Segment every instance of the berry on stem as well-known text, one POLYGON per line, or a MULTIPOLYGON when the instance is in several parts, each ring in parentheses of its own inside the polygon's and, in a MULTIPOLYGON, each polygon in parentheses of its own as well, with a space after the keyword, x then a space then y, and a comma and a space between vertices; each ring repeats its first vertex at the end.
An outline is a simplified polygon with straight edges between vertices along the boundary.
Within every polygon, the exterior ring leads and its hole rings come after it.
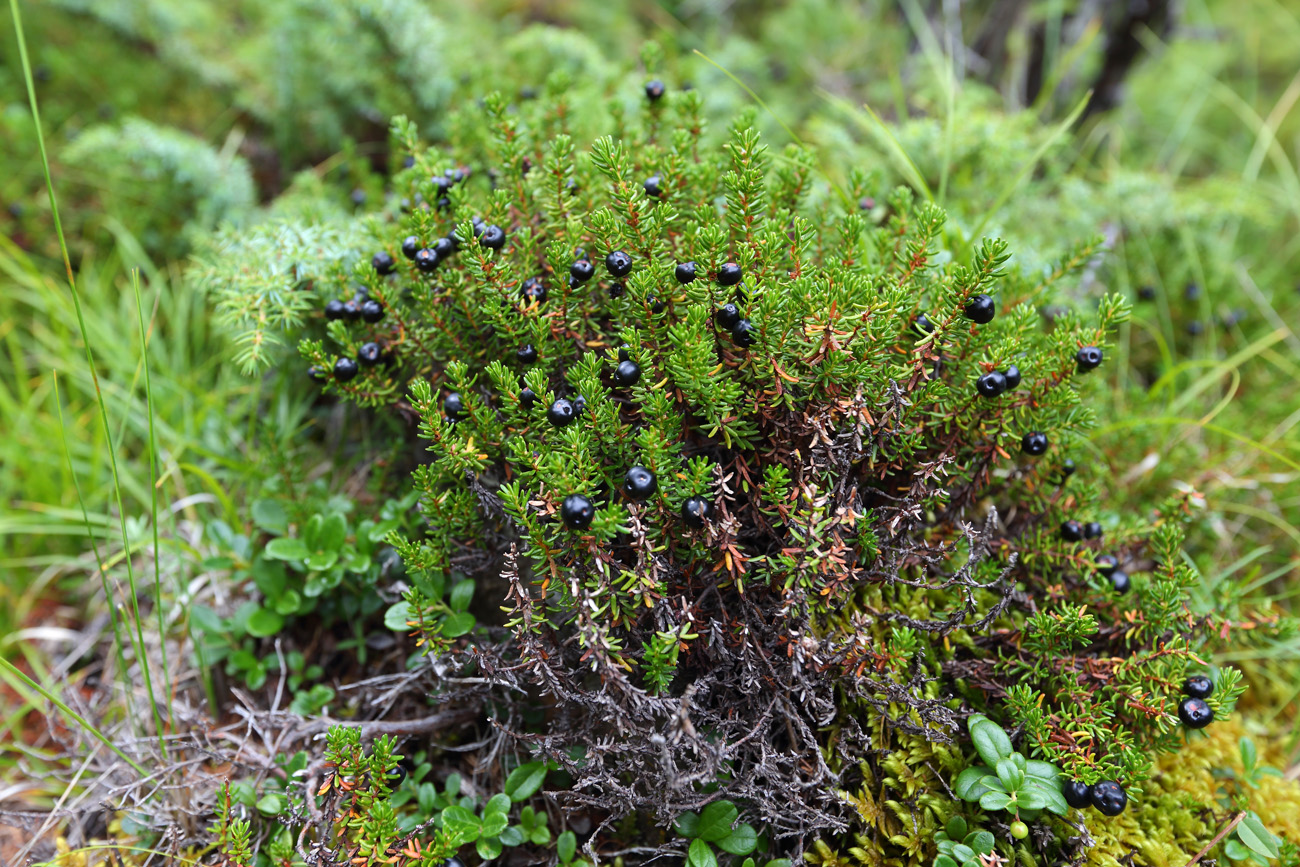
POLYGON ((1178 717, 1187 728, 1194 729, 1200 729, 1209 725, 1214 719, 1214 711, 1203 698, 1188 696, 1181 701, 1178 708, 1178 717))
POLYGON ((732 303, 727 303, 715 310, 714 319, 718 327, 728 330, 734 329, 741 319, 741 315, 736 305, 732 303))
POLYGON ((580 258, 573 263, 570 268, 570 275, 573 280, 580 284, 590 280, 594 275, 595 271, 595 267, 588 259, 580 258))
POLYGON ((407 259, 413 259, 422 247, 422 245, 418 236, 412 235, 406 237, 402 242, 401 247, 401 251, 407 259))
POLYGON ((1072 542, 1079 541, 1083 538, 1083 534, 1082 525, 1076 520, 1071 519, 1064 522, 1061 526, 1060 531, 1060 535, 1064 540, 1072 542))
POLYGON ((655 79, 647 82, 644 89, 647 97, 651 102, 656 102, 664 96, 665 90, 665 85, 661 80, 655 79))
POLYGON ((324 313, 326 320, 332 321, 346 318, 346 312, 344 302, 337 299, 332 299, 325 304, 324 313))
POLYGON ((702 529, 711 516, 712 506, 709 501, 701 497, 691 497, 684 501, 681 508, 681 516, 685 524, 692 529, 702 529))
POLYGON ((1022 440, 1022 449, 1024 453, 1033 456, 1038 456, 1044 454, 1048 448, 1049 443, 1045 434, 1041 432, 1032 432, 1025 435, 1022 440))
POLYGON ((372 257, 371 263, 375 270, 381 275, 386 275, 391 274, 395 270, 396 266, 393 256, 386 251, 380 251, 372 257))
POLYGON ((559 398, 553 402, 547 411, 547 420, 556 427, 564 427, 573 421, 576 415, 576 411, 573 402, 564 398, 559 398))
POLYGON ((617 385, 621 387, 629 387, 636 384, 641 377, 641 369, 636 363, 630 360, 620 361, 614 373, 614 380, 617 385))
POLYGON ((659 198, 662 194, 662 177, 656 174, 648 178, 644 183, 644 189, 647 195, 653 198, 659 198))
POLYGON ((1127 794, 1118 782, 1107 780, 1096 783, 1091 788, 1090 798, 1093 807, 1104 815, 1111 816, 1117 816, 1124 812, 1128 802, 1127 794))
POLYGON ((417 251, 414 257, 414 261, 418 269, 424 273, 429 273, 435 270, 440 260, 438 253, 433 249, 429 248, 425 248, 417 251))
POLYGON ((696 279, 697 273, 697 264, 693 261, 688 261, 677 264, 674 272, 676 280, 683 285, 691 283, 696 279))
POLYGON ((732 335, 732 339, 735 344, 743 348, 748 348, 757 342, 757 330, 749 320, 741 318, 733 327, 731 331, 732 335))
POLYGON ((451 237, 444 237, 438 239, 433 246, 432 249, 440 261, 449 257, 457 250, 456 244, 451 237))
POLYGON ((376 323, 382 320, 385 314, 384 308, 380 302, 374 299, 367 299, 361 305, 361 316, 364 321, 368 323, 376 323))
POLYGON ((606 264, 609 271, 614 277, 621 278, 629 274, 632 269, 632 259, 628 254, 620 250, 616 250, 609 253, 606 258, 606 264))
POLYGON ((1015 839, 1023 839, 1028 836, 1029 830, 1027 825, 1022 821, 1017 820, 1010 823, 1009 828, 1010 835, 1015 839))
POLYGON ((1089 522, 1084 525, 1084 539, 1092 539, 1101 538, 1103 534, 1103 530, 1100 522, 1089 522))
POLYGON ((526 364, 531 364, 537 361, 538 355, 536 348, 531 344, 526 344, 516 349, 516 357, 519 362, 526 364))
POLYGON ((547 289, 540 277, 531 277, 524 280, 521 287, 521 293, 526 306, 535 302, 540 303, 546 300, 548 293, 547 289))
POLYGON ((1086 346, 1079 349, 1076 354, 1076 360, 1079 371, 1084 372, 1092 370, 1100 366, 1103 360, 1103 354, 1101 349, 1095 346, 1086 346))
POLYGON ((1214 688, 1214 683, 1208 675, 1200 674, 1195 674, 1188 677, 1185 681, 1183 687, 1183 692, 1189 696, 1202 699, 1208 698, 1213 692, 1214 688))
POLYGON ((1067 458, 1061 464, 1062 483, 1076 472, 1077 468, 1075 461, 1073 459, 1067 458))
POLYGON ((350 358, 345 357, 341 357, 335 360, 333 367, 333 374, 336 381, 343 382, 347 382, 355 378, 359 370, 357 362, 350 358))
POLYGON ((1118 560, 1114 556, 1107 554, 1101 554, 1095 560, 1096 568, 1102 575, 1109 575, 1115 571, 1118 567, 1118 560))
POLYGON ((595 509, 591 500, 586 496, 579 494, 570 494, 562 503, 560 511, 562 520, 567 528, 574 530, 586 529, 591 524, 595 514, 595 509))
POLYGON ((1068 805, 1077 809, 1084 809, 1091 805, 1091 787, 1079 780, 1068 780, 1063 783, 1062 793, 1068 805))
POLYGON ((462 415, 464 411, 464 405, 460 394, 456 392, 450 392, 445 397, 443 403, 443 410, 448 419, 453 420, 458 420, 462 415))
POLYGON ((490 225, 485 228, 481 234, 480 241, 481 246, 488 249, 499 250, 505 245, 506 237, 504 230, 500 227, 495 225, 490 225))
POLYGON ((919 335, 924 336, 933 332, 935 326, 925 313, 919 313, 913 323, 913 330, 919 335))
POLYGON ((1004 373, 1007 383, 1008 390, 1013 390, 1017 388, 1021 382, 1022 378, 1021 372, 1017 366, 1013 364, 1008 366, 1004 373))
POLYGON ((657 482, 653 473, 646 468, 639 466, 634 466, 626 472, 622 488, 625 494, 631 499, 639 502, 647 499, 654 494, 657 489, 657 482))
POLYGON ((741 266, 736 263, 731 262, 723 264, 719 269, 717 276, 717 281, 720 285, 727 286, 732 286, 738 284, 741 280, 743 276, 741 266))
POLYGON ((1122 595, 1126 594, 1131 588, 1131 578, 1126 572, 1116 569, 1109 574, 1112 585, 1117 594, 1122 595))
POLYGON ((977 379, 976 385, 978 393, 987 398, 996 398, 1005 392, 1007 388, 1007 381, 1005 375, 998 371, 991 371, 984 374, 977 379))
POLYGON ((381 362, 383 358, 383 353, 378 343, 373 342, 369 342, 362 345, 358 350, 358 361, 362 366, 371 367, 375 366, 381 362))
POLYGON ((996 305, 991 296, 981 293, 974 296, 969 300, 964 309, 964 316, 978 324, 987 324, 995 317, 996 305))

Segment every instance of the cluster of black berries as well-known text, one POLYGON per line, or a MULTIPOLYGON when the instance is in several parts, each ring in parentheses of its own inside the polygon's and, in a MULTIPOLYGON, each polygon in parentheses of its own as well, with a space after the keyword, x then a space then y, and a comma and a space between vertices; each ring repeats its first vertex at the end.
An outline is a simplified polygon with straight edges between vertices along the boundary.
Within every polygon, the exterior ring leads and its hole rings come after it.
POLYGON ((1015 364, 1008 366, 1004 372, 995 370, 990 371, 982 375, 977 379, 976 386, 978 393, 982 396, 988 398, 995 398, 1010 390, 1015 390, 1021 382, 1021 373, 1015 364))
MULTIPOLYGON (((716 277, 717 284, 726 287, 740 287, 735 290, 735 300, 724 303, 715 310, 714 321, 718 327, 730 332, 733 343, 742 348, 748 348, 757 341, 757 331, 750 320, 743 315, 739 305, 746 300, 742 283, 743 271, 739 263, 729 262, 719 267, 716 277)), ((697 279, 699 267, 693 260, 677 264, 675 271, 675 277, 680 284, 685 285, 692 283, 697 279)))
POLYGON ((1126 594, 1131 588, 1131 579, 1129 575, 1118 567, 1118 561, 1113 555, 1103 554, 1097 557, 1095 563, 1098 571, 1108 578, 1115 592, 1121 595, 1126 594))
MULTIPOLYGON (((363 290, 347 303, 334 298, 325 304, 324 313, 326 320, 352 322, 360 320, 372 324, 382 321, 385 315, 384 307, 378 300, 370 298, 363 290)), ((331 371, 336 382, 348 382, 356 377, 361 367, 372 367, 392 360, 390 355, 383 350, 377 342, 364 343, 359 349, 356 359, 341 357, 336 360, 331 371)), ((392 273, 392 258, 382 251, 372 259, 372 265, 382 274, 392 273)), ((326 375, 313 366, 307 372, 314 381, 325 381, 326 375)))
MULTIPOLYGON (((572 530, 583 530, 590 526, 595 514, 595 505, 590 498, 582 494, 570 494, 561 504, 560 515, 565 526, 572 530)), ((654 473, 645 467, 634 466, 626 472, 622 486, 623 493, 633 502, 643 502, 651 497, 659 489, 654 473)), ((681 516, 687 526, 697 530, 703 528, 712 511, 712 503, 700 497, 690 497, 681 506, 681 516)))
POLYGON ((1214 712, 1206 700, 1214 691, 1214 683, 1207 675, 1192 675, 1186 679, 1183 689, 1185 696, 1179 704, 1178 713, 1179 719, 1187 728, 1200 729, 1209 725, 1214 720, 1214 712))
POLYGON ((324 310, 325 319, 329 321, 340 320, 347 322, 354 322, 359 320, 369 323, 377 323, 383 319, 385 312, 381 303, 363 293, 358 293, 354 298, 346 302, 336 299, 332 299, 326 303, 324 310))
POLYGON ((1063 794, 1067 804, 1077 809, 1084 809, 1091 806, 1106 816, 1117 816, 1125 810, 1128 802, 1127 793, 1118 782, 1107 780, 1089 786, 1078 780, 1066 781, 1063 787, 1063 794))

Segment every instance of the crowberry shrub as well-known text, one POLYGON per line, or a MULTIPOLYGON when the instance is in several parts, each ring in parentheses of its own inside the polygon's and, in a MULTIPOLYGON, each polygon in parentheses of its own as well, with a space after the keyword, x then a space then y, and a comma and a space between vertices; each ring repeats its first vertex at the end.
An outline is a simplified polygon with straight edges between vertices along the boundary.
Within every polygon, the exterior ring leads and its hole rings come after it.
MULTIPOLYGON (((1193 574, 1178 556, 1185 500, 1171 500, 1159 514, 1124 516, 1105 545, 1145 569, 1122 597, 1100 567, 1098 544, 1075 517, 1105 512, 1094 482, 1060 487, 1095 416, 1081 390, 1100 382, 1108 337, 1129 312, 1122 296, 1107 294, 1087 317, 1068 308, 1045 323, 1036 305, 1064 290, 1097 249, 1085 243, 1044 273, 1012 269, 1004 242, 949 239, 943 210, 904 187, 879 192, 866 172, 849 171, 846 188, 823 179, 809 150, 791 145, 775 160, 745 112, 720 136, 709 131, 698 92, 668 90, 647 97, 637 118, 617 109, 608 134, 583 142, 562 88, 513 108, 497 93, 449 118, 450 146, 430 148, 400 119, 393 134, 413 160, 392 179, 396 198, 448 201, 445 207, 380 212, 328 262, 299 258, 322 305, 359 283, 384 316, 355 323, 321 315, 301 344, 302 366, 324 371, 375 343, 388 363, 338 371, 318 387, 367 410, 412 419, 426 455, 411 475, 428 530, 421 539, 393 539, 408 568, 407 621, 426 652, 462 662, 552 710, 524 740, 571 774, 576 784, 556 797, 615 816, 646 812, 662 822, 725 794, 797 851, 813 833, 848 831, 859 814, 837 791, 891 779, 890 748, 924 741, 949 771, 962 717, 976 709, 1022 734, 1029 751, 1057 765, 1107 812, 1140 795, 1156 750, 1176 747, 1182 686, 1215 619, 1188 606, 1193 574), (473 639, 443 634, 439 595, 450 573, 469 574, 506 600, 507 618, 473 639), (403 249, 407 238, 449 240, 434 269, 402 255, 371 265, 375 249, 403 249), (884 216, 876 223, 855 203, 880 194, 884 216), (439 185, 449 166, 474 167, 461 184, 439 185)), ((1223 718, 1241 690, 1227 668, 1206 708, 1223 718)))

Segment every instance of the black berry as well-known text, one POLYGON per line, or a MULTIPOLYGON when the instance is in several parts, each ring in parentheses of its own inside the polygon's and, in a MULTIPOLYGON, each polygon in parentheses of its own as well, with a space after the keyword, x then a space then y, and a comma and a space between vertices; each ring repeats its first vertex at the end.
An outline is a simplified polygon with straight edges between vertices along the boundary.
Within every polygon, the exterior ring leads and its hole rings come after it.
POLYGON ((414 259, 418 251, 422 248, 422 244, 417 236, 413 235, 405 238, 402 243, 401 247, 401 251, 407 259, 414 259))
POLYGON ((455 242, 449 237, 438 238, 432 249, 437 254, 439 261, 448 257, 454 253, 457 248, 455 242))
POLYGON ((567 528, 575 530, 585 529, 590 526, 595 514, 595 508, 590 499, 580 494, 572 494, 565 498, 561 506, 561 517, 567 528))
POLYGON ((1100 348, 1093 346, 1087 346, 1079 349, 1075 356, 1079 371, 1089 371, 1099 367, 1103 359, 1103 354, 1100 348))
POLYGON ((644 189, 647 195, 654 198, 659 198, 662 194, 662 179, 660 175, 653 175, 644 182, 644 189))
POLYGON ((315 382, 322 382, 326 381, 327 377, 320 369, 314 366, 310 366, 307 371, 309 378, 315 382))
POLYGON ((1009 365, 1004 373, 1007 382, 1008 390, 1013 390, 1017 388, 1021 382, 1022 378, 1021 372, 1016 365, 1009 365))
POLYGON ((678 263, 675 269, 675 277, 678 282, 683 285, 691 283, 696 279, 697 273, 697 264, 693 261, 678 263))
POLYGON ((718 308, 715 312, 714 319, 718 326, 727 330, 732 330, 741 319, 741 315, 736 305, 732 303, 727 303, 718 308))
POLYGON ((369 342, 362 345, 358 350, 358 354, 357 358, 361 365, 368 367, 373 367, 380 363, 383 359, 383 354, 379 345, 374 342, 369 342))
POLYGON ((636 363, 630 360, 626 360, 619 363, 614 374, 614 380, 617 385, 621 387, 629 387, 637 383, 641 377, 641 369, 636 363))
POLYGON ((652 295, 648 295, 647 301, 651 306, 652 313, 657 314, 662 313, 665 308, 664 302, 658 300, 656 296, 652 295))
POLYGON ((1089 522, 1084 525, 1084 539, 1092 539, 1101 538, 1103 534, 1103 529, 1099 522, 1089 522))
POLYGON ((531 344, 526 344, 516 350, 516 356, 518 361, 525 364, 532 364, 538 359, 538 353, 535 347, 531 344))
POLYGON ((1181 701, 1178 708, 1178 715, 1183 724, 1189 729, 1200 729, 1209 725, 1214 720, 1214 712, 1207 702, 1203 698, 1188 696, 1181 701))
POLYGON ((1007 388, 1007 381, 1005 375, 998 371, 991 371, 979 377, 976 384, 978 393, 987 398, 996 398, 1005 392, 1007 388))
POLYGON ((681 517, 687 526, 694 529, 700 529, 704 527, 712 512, 712 504, 707 500, 700 497, 691 497, 684 501, 681 508, 681 517))
POLYGON ((354 299, 343 303, 343 317, 345 321, 353 322, 359 320, 361 313, 359 300, 354 299))
POLYGON ((356 377, 359 369, 356 361, 350 358, 342 357, 335 360, 333 367, 333 374, 336 380, 340 382, 347 382, 356 377))
POLYGON ((584 413, 587 407, 587 403, 585 397, 579 393, 572 401, 574 409, 575 416, 584 413))
POLYGON ((504 231, 501 227, 494 225, 486 227, 481 234, 480 241, 481 246, 488 249, 499 250, 505 245, 506 236, 504 231))
POLYGON ((918 334, 922 336, 929 334, 934 331, 934 325, 925 313, 919 313, 913 323, 913 330, 918 334))
POLYGON ((650 101, 655 102, 662 98, 665 92, 665 84, 660 80, 656 79, 646 83, 644 88, 646 96, 650 101))
POLYGON ((1124 595, 1131 589, 1131 578, 1127 573, 1116 568, 1109 576, 1112 585, 1117 594, 1124 595))
POLYGON ((570 275, 573 280, 580 284, 585 282, 591 279, 595 272, 595 266, 588 260, 584 258, 575 261, 570 268, 570 275))
POLYGON ((524 410, 530 409, 537 401, 537 394, 530 388, 525 386, 520 390, 519 401, 524 410))
POLYGON ((454 420, 459 419, 464 411, 464 405, 460 394, 456 392, 450 392, 445 397, 443 403, 443 408, 444 412, 449 419, 454 420))
POLYGON ((1094 560, 1097 571, 1104 575, 1111 575, 1118 567, 1118 560, 1114 556, 1107 554, 1101 554, 1094 560))
POLYGON ((1063 481, 1071 476, 1076 472, 1077 468, 1076 464, 1073 459, 1068 458, 1063 461, 1061 468, 1062 480, 1063 481))
POLYGON ((749 320, 741 318, 733 327, 731 331, 732 335, 732 339, 735 344, 743 348, 747 348, 753 345, 757 340, 757 330, 749 320))
POLYGON ((325 318, 330 321, 343 319, 346 318, 345 303, 337 299, 332 299, 326 303, 324 310, 325 318))
POLYGON ((1127 794, 1119 783, 1107 780, 1099 782, 1091 787, 1090 799, 1093 807, 1104 815, 1111 816, 1117 816, 1124 812, 1128 802, 1127 794))
POLYGON ((628 352, 629 347, 628 344, 622 344, 618 349, 617 354, 618 362, 626 361, 630 360, 630 356, 628 352))
POLYGON ((993 299, 987 294, 981 293, 972 297, 964 308, 965 316, 978 324, 987 324, 995 317, 996 305, 993 299))
POLYGON ((632 259, 628 254, 620 250, 616 250, 609 253, 606 258, 606 264, 608 269, 612 275, 618 278, 625 277, 632 269, 632 259))
POLYGON ((391 254, 385 251, 380 251, 372 257, 371 263, 375 270, 381 275, 387 275, 391 273, 395 270, 396 264, 391 254))
POLYGON ((1067 541, 1080 541, 1083 536, 1082 525, 1076 520, 1067 520, 1061 525, 1060 532, 1061 538, 1067 541))
POLYGON ((619 282, 612 282, 609 287, 608 292, 611 299, 616 299, 622 297, 626 292, 626 284, 619 282))
POLYGON ((521 289, 523 300, 526 305, 530 304, 534 302, 540 303, 545 301, 547 297, 547 290, 544 284, 539 277, 531 277, 524 280, 521 289))
POLYGON ((564 427, 573 421, 576 414, 574 405, 569 399, 561 398, 553 402, 547 411, 547 418, 555 427, 564 427))
POLYGON ((429 273, 435 270, 440 261, 440 257, 434 248, 424 248, 416 252, 414 259, 415 264, 420 271, 425 273, 429 273))
POLYGON ((376 323, 380 321, 384 318, 385 311, 381 303, 374 299, 368 299, 361 303, 361 316, 363 320, 369 323, 376 323))
POLYGON ((1207 675, 1201 674, 1196 674, 1188 677, 1184 682, 1183 691, 1186 695, 1197 698, 1203 699, 1207 698, 1213 693, 1214 687, 1214 683, 1207 675))
POLYGON ((719 268, 717 276, 717 281, 720 285, 727 286, 732 286, 738 284, 741 280, 743 276, 741 266, 735 263, 725 263, 719 268))
POLYGON ((1041 455, 1045 453, 1049 445, 1048 440, 1045 434, 1041 432, 1032 432, 1025 435, 1022 440, 1022 449, 1024 453, 1033 456, 1041 455))
POLYGON ((634 501, 644 501, 654 494, 657 489, 657 482, 653 473, 649 470, 640 466, 634 466, 626 472, 622 488, 625 494, 634 501))
POLYGON ((1079 780, 1068 780, 1063 784, 1062 791, 1064 798, 1069 806, 1078 809, 1083 809, 1091 805, 1091 787, 1079 780))

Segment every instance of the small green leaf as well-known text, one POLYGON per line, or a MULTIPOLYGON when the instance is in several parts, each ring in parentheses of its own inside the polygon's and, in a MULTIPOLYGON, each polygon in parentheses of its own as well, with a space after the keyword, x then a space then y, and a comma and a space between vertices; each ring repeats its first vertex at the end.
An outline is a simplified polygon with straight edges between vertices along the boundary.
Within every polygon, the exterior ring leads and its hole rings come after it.
POLYGON ((1253 851, 1270 858, 1278 858, 1279 854, 1276 839, 1255 813, 1249 812, 1237 827, 1237 834, 1244 845, 1253 851))
POLYGON ((246 626, 248 633, 255 637, 267 637, 278 634, 284 623, 284 618, 279 614, 266 608, 258 607, 247 619, 246 626))
POLYGON ((284 799, 281 795, 274 793, 268 793, 258 800, 256 804, 257 810, 262 814, 268 816, 278 815, 284 807, 284 799))
POLYGON ((475 847, 479 857, 486 861, 490 861, 495 859, 501 855, 502 849, 502 842, 495 836, 481 837, 476 841, 475 847))
POLYGON ((449 600, 449 605, 453 611, 460 613, 466 611, 472 598, 475 587, 473 580, 466 579, 459 582, 452 588, 449 600))
POLYGON ((986 810, 999 810, 1003 809, 1011 803, 1011 797, 1005 793, 991 791, 986 793, 981 797, 979 802, 981 807, 986 810))
POLYGON ((551 837, 551 833, 548 827, 543 824, 534 828, 529 835, 529 841, 535 845, 542 846, 549 844, 551 837))
POLYGON ((272 499, 261 499, 254 502, 251 508, 251 513, 254 523, 262 529, 277 535, 283 535, 288 529, 288 515, 280 502, 272 499))
MULTIPOLYGON (((964 839, 968 832, 968 825, 963 817, 954 815, 946 823, 945 829, 948 836, 953 840, 960 841, 964 839)), ((957 779, 960 786, 962 778, 972 771, 976 772, 976 779, 986 773, 986 769, 976 767, 965 770, 957 779)), ((966 795, 958 794, 965 799, 966 795)))
POLYGON ((1009 738, 1001 728, 987 719, 983 719, 978 723, 972 723, 970 729, 972 740, 978 753, 985 763, 992 767, 996 767, 997 763, 1012 754, 1012 746, 1009 738))
POLYGON ((997 774, 1003 785, 1008 792, 1017 791, 1023 784, 1025 776, 1011 759, 1007 758, 999 761, 997 765, 997 774))
POLYGON ((702 839, 697 837, 691 842, 688 852, 688 867, 717 867, 717 859, 711 847, 702 839))
POLYGON ((688 812, 680 815, 676 821, 676 830, 679 836, 689 838, 698 836, 698 829, 700 821, 700 815, 693 812, 688 812))
POLYGON ((1044 780, 1055 781, 1060 777, 1060 770, 1050 763, 1034 760, 1029 760, 1023 768, 1028 775, 1044 780))
POLYGON ((1025 789, 1018 791, 1017 796, 1018 803, 1026 809, 1033 809, 1040 810, 1046 808, 1048 803, 1047 800, 1040 791, 1026 787, 1025 789))
POLYGON ((971 833, 965 838, 963 842, 974 850, 977 854, 987 854, 992 852, 996 842, 992 833, 985 830, 979 830, 971 833))
POLYGON ((1232 860, 1237 861, 1248 860, 1252 852, 1235 837, 1231 837, 1225 844, 1225 854, 1232 860))
POLYGON ((337 551, 327 550, 309 554, 304 560, 304 564, 309 570, 318 571, 326 570, 333 566, 338 560, 339 556, 337 551))
MULTIPOLYGON (((954 782, 953 787, 956 794, 964 800, 972 802, 977 801, 981 795, 990 789, 981 783, 982 778, 988 774, 988 768, 979 765, 966 768, 960 773, 954 782)), ((966 823, 959 817, 953 817, 949 822, 948 835, 954 839, 961 839, 965 834, 966 823), (961 822, 962 834, 955 834, 952 830, 953 822, 961 822)))
POLYGON ((474 615, 466 612, 448 616, 444 621, 441 633, 448 638, 454 638, 459 637, 469 632, 474 628, 476 621, 474 615))
POLYGON ((727 836, 718 841, 718 847, 731 854, 739 856, 753 852, 757 845, 757 831, 747 823, 742 823, 727 836))
POLYGON ((489 799, 484 808, 484 816, 498 815, 507 815, 511 805, 511 800, 509 796, 503 793, 498 793, 489 799))
POLYGON ((384 619, 385 626, 392 631, 404 633, 411 628, 407 626, 407 622, 410 617, 409 604, 405 601, 400 601, 390 606, 386 611, 384 619))
POLYGON ((525 835, 522 827, 517 825, 508 827, 498 836, 503 846, 512 847, 521 845, 525 840, 525 835))
POLYGON ((507 777, 504 787, 504 792, 513 801, 518 802, 528 799, 540 789, 546 774, 546 765, 542 762, 529 762, 518 767, 507 777))
POLYGON ((1026 779, 1023 791, 1034 791, 1045 801, 1041 808, 1047 809, 1054 813, 1064 816, 1069 812, 1069 805, 1065 800, 1060 785, 1056 782, 1050 782, 1034 777, 1026 779))
POLYGON ((485 813, 482 819, 482 829, 480 833, 486 837, 495 837, 504 831, 508 824, 508 818, 506 814, 495 813, 485 813))
POLYGON ((957 862, 947 855, 938 855, 933 862, 933 867, 959 867, 957 862))
POLYGON ((557 837, 557 853, 561 863, 568 863, 572 861, 576 851, 576 837, 573 831, 566 830, 557 837))
POLYGON ((729 835, 732 831, 732 826, 738 817, 739 811, 731 802, 724 800, 712 802, 701 813, 697 837, 708 842, 718 841, 729 835))
POLYGON ((957 844, 954 848, 952 857, 962 863, 975 858, 975 852, 969 847, 962 844, 957 844))
POLYGON ((311 550, 300 539, 289 537, 282 537, 271 540, 266 546, 265 555, 273 559, 290 561, 303 560, 311 554, 311 550))
POLYGON ((453 837, 467 841, 480 835, 481 825, 477 817, 467 809, 459 805, 452 805, 443 810, 441 816, 444 830, 453 837))

